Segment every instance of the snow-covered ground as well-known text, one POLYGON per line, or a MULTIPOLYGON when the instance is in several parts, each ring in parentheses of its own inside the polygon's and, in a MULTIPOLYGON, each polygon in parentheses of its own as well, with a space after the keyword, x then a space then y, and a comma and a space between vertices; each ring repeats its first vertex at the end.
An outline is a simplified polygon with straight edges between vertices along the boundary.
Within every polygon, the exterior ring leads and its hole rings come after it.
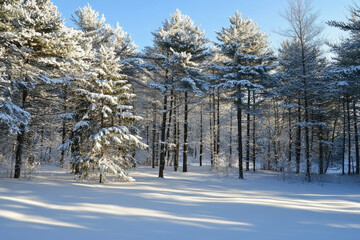
POLYGON ((236 169, 227 177, 222 175, 218 176, 205 167, 190 167, 190 172, 186 173, 179 172, 175 173, 169 168, 165 173, 166 179, 157 178, 157 169, 140 168, 132 172, 137 181, 132 183, 112 183, 101 185, 94 182, 75 182, 73 176, 55 168, 44 170, 38 170, 38 176, 28 180, 0 179, 0 240, 60 239, 87 239, 155 240, 225 239, 248 240, 255 239, 259 240, 326 239, 356 239, 360 234, 360 179, 356 177, 333 177, 331 183, 304 183, 291 180, 282 180, 281 174, 267 172, 245 173, 246 180, 236 179, 236 169))

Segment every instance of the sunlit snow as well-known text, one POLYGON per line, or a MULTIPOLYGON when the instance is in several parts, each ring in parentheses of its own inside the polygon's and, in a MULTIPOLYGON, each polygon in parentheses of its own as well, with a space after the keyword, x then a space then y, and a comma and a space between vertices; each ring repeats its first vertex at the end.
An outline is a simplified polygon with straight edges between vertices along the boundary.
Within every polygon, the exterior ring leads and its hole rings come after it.
POLYGON ((75 181, 73 176, 55 168, 41 167, 34 178, 21 180, 3 179, 0 183, 0 229, 3 239, 114 239, 173 239, 275 239, 279 240, 286 239, 349 239, 360 234, 360 179, 337 176, 330 176, 321 181, 309 184, 297 179, 289 178, 279 173, 267 172, 247 173, 245 181, 237 179, 235 169, 217 174, 213 172, 207 166, 201 168, 192 166, 189 173, 175 172, 169 167, 165 173, 166 179, 157 178, 158 170, 143 167, 131 173, 137 182, 125 183, 114 182, 102 185, 95 182, 83 182, 75 181))

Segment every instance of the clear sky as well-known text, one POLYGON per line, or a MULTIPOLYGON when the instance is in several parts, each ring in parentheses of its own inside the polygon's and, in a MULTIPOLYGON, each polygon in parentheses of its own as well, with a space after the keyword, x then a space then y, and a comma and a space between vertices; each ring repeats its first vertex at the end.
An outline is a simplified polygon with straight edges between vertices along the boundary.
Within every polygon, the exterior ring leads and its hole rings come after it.
MULTIPOLYGON (((257 23, 263 31, 270 35, 270 40, 274 49, 277 49, 284 38, 276 33, 278 30, 287 28, 287 22, 279 15, 287 6, 287 0, 52 0, 62 14, 68 26, 73 26, 70 17, 74 13, 77 8, 85 6, 88 2, 95 10, 104 15, 108 23, 115 26, 118 21, 124 30, 130 34, 134 42, 141 49, 145 46, 152 45, 152 37, 151 33, 160 27, 164 21, 177 9, 181 10, 183 14, 189 15, 197 25, 201 25, 201 28, 210 40, 216 41, 216 36, 215 32, 229 25, 228 17, 234 14, 237 10, 257 23)), ((349 14, 347 7, 353 5, 354 0, 313 0, 313 6, 315 11, 319 11, 319 23, 323 23, 325 27, 324 37, 331 41, 337 41, 342 34, 339 30, 326 26, 325 22, 329 20, 337 20, 344 21, 349 14)))

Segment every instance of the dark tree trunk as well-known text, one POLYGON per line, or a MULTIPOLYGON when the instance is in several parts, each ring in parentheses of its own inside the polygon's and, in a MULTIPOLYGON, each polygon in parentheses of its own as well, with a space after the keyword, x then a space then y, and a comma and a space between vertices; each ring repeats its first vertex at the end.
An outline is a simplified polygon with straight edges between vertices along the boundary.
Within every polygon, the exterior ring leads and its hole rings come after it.
MULTIPOLYGON (((27 154, 28 152, 27 160, 27 164, 32 165, 34 164, 35 160, 35 147, 33 143, 34 133, 34 124, 32 124, 29 126, 29 130, 27 134, 25 135, 27 140, 27 154)), ((42 122, 41 124, 43 124, 42 122)))
POLYGON ((211 165, 213 168, 214 164, 214 157, 213 144, 214 140, 213 142, 214 137, 213 133, 214 133, 213 129, 213 125, 212 114, 213 110, 212 109, 213 105, 212 104, 212 98, 213 97, 209 96, 209 123, 210 139, 210 153, 211 165))
POLYGON ((64 146, 66 139, 66 122, 67 121, 63 120, 62 125, 62 147, 61 151, 60 166, 62 168, 64 167, 65 157, 65 151, 64 146))
POLYGON ((241 87, 239 87, 238 92, 237 106, 237 110, 238 132, 238 155, 239 173, 239 178, 242 179, 244 178, 243 173, 243 162, 242 135, 242 108, 241 91, 241 87))
POLYGON ((103 174, 101 173, 100 172, 99 183, 103 183, 103 174))
POLYGON ((152 168, 155 168, 156 158, 156 148, 157 144, 156 143, 157 127, 156 123, 157 121, 157 110, 154 104, 153 124, 152 122, 152 126, 153 128, 152 131, 152 168))
MULTIPOLYGON (((176 150, 175 154, 176 158, 176 172, 179 166, 180 150, 180 134, 181 136, 180 121, 178 116, 177 121, 177 134, 176 139, 177 137, 176 144, 176 150)), ((180 110, 178 108, 177 113, 180 114, 180 110)))
MULTIPOLYGON (((25 136, 25 127, 22 123, 20 127, 20 132, 17 136, 17 145, 15 155, 15 165, 14 178, 20 178, 21 172, 22 160, 22 156, 24 144, 25 136)), ((24 110, 25 110, 27 98, 29 93, 28 94, 28 90, 24 88, 22 92, 22 105, 24 110)))
MULTIPOLYGON (((252 136, 252 156, 253 168, 253 172, 257 171, 256 170, 256 117, 254 113, 253 113, 252 136)), ((253 110, 255 113, 255 106, 256 100, 255 91, 253 91, 253 110)))
POLYGON ((203 149, 203 107, 201 103, 200 110, 200 139, 199 156, 199 163, 201 167, 202 165, 203 149))
POLYGON ((280 119, 279 114, 279 110, 277 106, 275 101, 273 101, 274 111, 274 133, 272 138, 273 146, 274 158, 276 169, 282 171, 282 166, 281 166, 280 170, 278 166, 279 162, 279 154, 280 152, 279 147, 279 142, 280 138, 279 133, 279 125, 280 119))
POLYGON ((212 102, 213 108, 212 106, 213 122, 213 150, 214 160, 214 164, 216 164, 217 158, 217 139, 216 132, 217 134, 216 127, 217 127, 216 120, 216 103, 215 94, 216 93, 212 94, 212 102))
POLYGON ((310 157, 310 153, 309 130, 308 124, 309 122, 308 104, 307 87, 306 79, 304 79, 305 85, 304 103, 305 111, 305 120, 306 124, 305 129, 305 148, 306 166, 306 179, 309 183, 311 181, 311 177, 310 172, 311 168, 310 157))
POLYGON ((348 142, 348 173, 350 176, 351 172, 351 125, 350 108, 350 103, 349 96, 347 96, 347 124, 348 142))
POLYGON ((44 158, 44 143, 43 145, 44 139, 44 125, 41 126, 40 135, 40 161, 42 162, 44 158))
POLYGON ((174 147, 173 159, 174 165, 174 171, 177 171, 178 169, 178 133, 178 118, 177 113, 176 98, 174 94, 173 98, 174 104, 174 113, 173 130, 173 141, 175 146, 174 147))
MULTIPOLYGON (((65 151, 64 146, 66 139, 66 119, 63 119, 62 126, 62 147, 61 151, 60 166, 62 168, 64 167, 65 157, 65 151)), ((67 85, 65 85, 64 90, 64 99, 63 104, 64 104, 63 108, 63 112, 66 113, 67 111, 67 85)))
POLYGON ((346 139, 346 111, 345 104, 345 100, 344 98, 342 102, 343 106, 343 136, 342 153, 342 175, 345 175, 345 155, 346 139))
POLYGON ((219 156, 220 150, 220 91, 218 88, 217 95, 217 140, 216 155, 219 156))
POLYGON ((246 169, 244 170, 248 171, 251 169, 249 169, 250 157, 250 111, 250 103, 251 101, 250 90, 248 86, 247 93, 248 91, 247 106, 248 110, 247 111, 247 122, 246 139, 246 169))
MULTIPOLYGON (((157 127, 156 142, 156 159, 155 166, 158 167, 159 165, 160 150, 161 144, 160 146, 161 133, 161 129, 160 130, 158 125, 157 127)), ((161 128, 161 126, 159 127, 161 128)))
POLYGON ((288 161, 291 162, 292 158, 292 132, 291 115, 291 108, 288 108, 288 115, 289 113, 288 120, 289 136, 288 149, 289 147, 288 156, 288 161))
POLYGON ((323 129, 320 125, 319 129, 319 133, 318 137, 319 143, 319 174, 323 174, 324 173, 323 164, 324 166, 323 161, 323 132, 322 134, 323 129))
POLYGON ((267 169, 270 170, 272 169, 271 164, 271 131, 269 127, 268 130, 268 138, 267 153, 267 169))
POLYGON ((187 172, 187 166, 188 148, 188 94, 186 91, 184 94, 184 131, 184 138, 183 155, 183 172, 187 172))
MULTIPOLYGON (((326 173, 328 168, 330 164, 330 159, 332 154, 333 146, 333 145, 332 146, 328 152, 327 151, 326 164, 324 173, 326 173)), ((334 125, 332 133, 331 142, 333 144, 335 142, 336 127, 337 125, 338 120, 338 116, 337 114, 334 122, 334 125)))
POLYGON ((15 155, 15 167, 14 178, 20 178, 22 162, 22 155, 24 142, 25 136, 25 128, 22 124, 20 133, 17 136, 17 145, 15 155))
POLYGON ((166 136, 166 146, 167 164, 169 167, 170 163, 170 150, 169 146, 170 132, 172 118, 173 110, 173 104, 174 106, 173 98, 174 92, 175 91, 171 90, 170 103, 169 118, 168 122, 168 126, 166 136))
POLYGON ((232 145, 233 139, 232 135, 233 129, 233 110, 231 106, 230 108, 230 121, 229 138, 229 167, 233 166, 232 165, 232 145))
POLYGON ((161 132, 160 155, 159 174, 159 178, 164 178, 165 159, 166 149, 166 143, 165 145, 166 137, 166 127, 167 103, 167 96, 165 92, 164 99, 162 116, 161 132))
POLYGON ((149 158, 150 150, 150 129, 149 112, 147 108, 146 121, 146 142, 148 147, 147 148, 147 154, 146 165, 149 166, 150 166, 149 158))
POLYGON ((359 163, 360 165, 360 161, 359 144, 359 135, 358 131, 357 116, 356 102, 354 99, 353 104, 353 113, 354 123, 355 141, 355 145, 356 157, 355 155, 356 161, 356 174, 359 174, 360 168, 359 163))
MULTIPOLYGON (((297 127, 297 138, 295 144, 295 149, 296 167, 296 173, 300 173, 300 166, 301 148, 301 127, 299 124, 297 127)), ((302 118, 301 117, 301 101, 299 98, 298 103, 299 107, 298 108, 298 122, 300 123, 302 118)))

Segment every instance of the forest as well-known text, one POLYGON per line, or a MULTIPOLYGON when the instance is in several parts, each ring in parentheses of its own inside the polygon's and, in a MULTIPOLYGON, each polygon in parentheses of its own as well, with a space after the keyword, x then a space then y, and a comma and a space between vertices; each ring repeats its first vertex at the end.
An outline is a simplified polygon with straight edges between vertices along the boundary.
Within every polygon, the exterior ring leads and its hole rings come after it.
POLYGON ((208 39, 201 27, 178 9, 152 32, 153 44, 140 51, 120 25, 112 26, 106 22, 106 18, 89 5, 75 10, 71 20, 76 27, 67 27, 56 6, 49 0, 0 0, 0 178, 26 178, 34 174, 38 165, 55 164, 60 168, 68 169, 80 180, 94 179, 102 184, 115 176, 122 181, 133 181, 127 170, 141 166, 157 168, 159 178, 165 178, 168 171, 188 172, 188 165, 211 166, 214 172, 237 168, 238 178, 243 179, 245 171, 269 170, 297 175, 309 182, 325 174, 360 175, 359 135, 360 75, 360 7, 355 4, 349 8, 347 22, 327 21, 329 26, 343 30, 348 35, 334 44, 322 38, 323 27, 318 22, 318 13, 307 0, 291 0, 282 15, 289 25, 280 33, 284 39, 279 49, 272 49, 269 38, 253 20, 234 10, 234 15, 229 17, 229 24, 216 31, 217 39, 208 39))

